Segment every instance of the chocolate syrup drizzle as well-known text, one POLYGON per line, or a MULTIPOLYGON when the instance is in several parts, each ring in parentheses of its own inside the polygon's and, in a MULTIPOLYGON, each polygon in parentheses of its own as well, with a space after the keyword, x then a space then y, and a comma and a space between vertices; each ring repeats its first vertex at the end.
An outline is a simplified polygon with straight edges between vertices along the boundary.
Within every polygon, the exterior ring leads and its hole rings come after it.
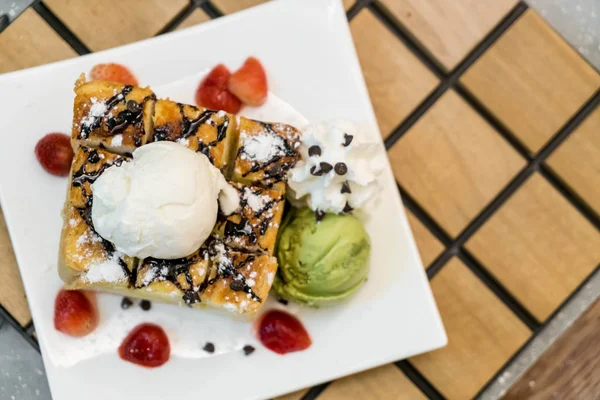
MULTIPOLYGON (((130 125, 134 125, 140 130, 143 118, 143 111, 145 103, 150 99, 155 100, 156 96, 153 94, 147 96, 135 107, 130 104, 131 100, 127 101, 126 96, 135 88, 130 85, 126 85, 121 91, 107 100, 105 104, 106 108, 102 115, 96 117, 90 125, 80 124, 80 132, 79 137, 83 139, 88 138, 92 131, 98 128, 109 113, 118 103, 126 103, 128 106, 117 115, 106 120, 106 126, 112 135, 120 134, 130 125)), ((138 135, 134 135, 134 142, 136 147, 140 147, 142 138, 138 135)))
MULTIPOLYGON (((282 139, 284 146, 282 150, 284 154, 282 155, 278 154, 274 155, 271 159, 265 162, 259 162, 253 161, 251 168, 241 176, 245 177, 251 173, 255 173, 261 170, 265 170, 265 177, 273 181, 277 181, 284 180, 287 173, 295 164, 297 156, 297 152, 292 147, 289 141, 284 137, 278 134, 273 128, 272 124, 259 121, 255 121, 263 126, 266 131, 271 135, 274 135, 282 139), (287 157, 292 157, 292 160, 279 163, 279 161, 287 157)), ((241 146, 238 151, 238 157, 245 152, 244 146, 241 146)))
MULTIPOLYGON (((260 220, 258 224, 252 224, 243 211, 239 215, 241 218, 237 224, 229 219, 225 221, 224 235, 229 238, 244 237, 247 239, 250 244, 255 244, 258 242, 259 236, 263 236, 266 232, 274 216, 272 213, 271 216, 263 216, 267 211, 271 209, 277 204, 283 200, 283 196, 273 199, 264 205, 260 210, 253 212, 252 218, 260 220)), ((242 210, 246 210, 247 200, 240 189, 240 206, 242 210)), ((248 189, 255 195, 260 195, 265 192, 260 189, 253 189, 246 187, 248 189)))
POLYGON ((238 272, 240 270, 249 263, 255 260, 255 255, 248 255, 246 259, 236 264, 233 264, 233 258, 228 258, 231 262, 227 263, 220 260, 216 262, 211 262, 209 268, 206 272, 204 279, 199 286, 194 287, 193 279, 190 273, 190 267, 195 263, 199 262, 200 258, 207 259, 212 259, 217 256, 216 244, 221 244, 227 249, 229 249, 218 240, 213 240, 208 246, 191 256, 177 259, 167 260, 163 259, 147 258, 143 261, 143 265, 153 269, 156 277, 151 281, 168 281, 172 283, 185 294, 181 297, 188 306, 196 303, 201 302, 201 294, 205 292, 207 288, 219 280, 233 277, 229 287, 235 291, 242 291, 250 295, 253 300, 258 302, 262 302, 261 298, 255 294, 244 276, 238 272), (180 274, 185 274, 186 283, 190 287, 185 289, 177 279, 180 274))
MULTIPOLYGON (((193 119, 188 118, 185 114, 184 107, 187 106, 181 103, 177 103, 180 112, 182 128, 181 134, 181 138, 186 139, 196 135, 200 126, 208 121, 217 112, 212 110, 204 110, 197 118, 193 119)), ((198 148, 197 152, 200 152, 207 156, 212 163, 214 161, 210 153, 210 149, 215 146, 224 139, 225 139, 230 120, 228 115, 225 113, 223 122, 217 126, 217 139, 209 143, 204 143, 198 137, 198 148)), ((166 127, 155 127, 154 141, 160 141, 169 140, 169 129, 166 127)))

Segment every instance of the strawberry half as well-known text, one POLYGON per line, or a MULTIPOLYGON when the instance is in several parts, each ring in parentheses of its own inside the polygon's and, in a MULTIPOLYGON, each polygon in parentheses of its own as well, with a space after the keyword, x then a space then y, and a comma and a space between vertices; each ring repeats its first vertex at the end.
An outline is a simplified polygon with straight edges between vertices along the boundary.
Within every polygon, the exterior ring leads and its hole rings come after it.
POLYGON ((50 174, 58 176, 67 176, 69 172, 74 155, 69 136, 61 133, 50 133, 38 141, 35 148, 35 153, 36 157, 44 169, 50 174))
POLYGON ((241 67, 235 72, 231 76, 228 83, 228 89, 244 103, 251 106, 259 106, 265 103, 267 98, 268 90, 266 75, 264 70, 259 60, 253 57, 249 57, 241 67))
POLYGON ((83 292, 72 290, 60 290, 55 300, 54 321, 55 329, 70 336, 79 337, 84 336, 92 332, 98 324, 98 320, 95 309, 88 297, 83 292))
POLYGON ((138 81, 128 68, 120 64, 112 63, 105 64, 99 64, 93 67, 90 73, 91 80, 101 80, 136 86, 138 85, 138 81))
POLYGON ((197 105, 214 110, 223 110, 230 113, 236 114, 241 109, 241 101, 227 89, 228 81, 231 75, 230 71, 223 64, 219 64, 202 80, 196 92, 195 99, 197 105))

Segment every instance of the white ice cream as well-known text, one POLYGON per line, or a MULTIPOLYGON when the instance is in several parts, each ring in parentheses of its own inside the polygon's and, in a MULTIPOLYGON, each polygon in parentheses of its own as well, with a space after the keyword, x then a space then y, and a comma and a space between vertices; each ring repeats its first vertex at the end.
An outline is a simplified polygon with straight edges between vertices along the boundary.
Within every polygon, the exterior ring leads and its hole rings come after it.
POLYGON ((218 210, 218 199, 223 213, 230 214, 240 205, 237 191, 226 182, 220 171, 211 164, 206 156, 175 143, 162 141, 145 145, 135 150, 132 161, 108 168, 92 186, 93 192, 92 218, 96 232, 115 245, 116 249, 128 255, 141 258, 152 257, 164 259, 173 259, 186 256, 197 250, 210 234, 215 224, 218 210))
POLYGON ((363 207, 371 200, 377 197, 380 191, 378 178, 383 168, 382 148, 380 143, 366 141, 365 136, 354 123, 338 122, 323 123, 309 126, 303 133, 300 152, 301 159, 288 175, 288 184, 292 191, 292 196, 307 204, 311 209, 326 212, 339 213, 363 207), (310 156, 308 150, 313 148, 310 156))

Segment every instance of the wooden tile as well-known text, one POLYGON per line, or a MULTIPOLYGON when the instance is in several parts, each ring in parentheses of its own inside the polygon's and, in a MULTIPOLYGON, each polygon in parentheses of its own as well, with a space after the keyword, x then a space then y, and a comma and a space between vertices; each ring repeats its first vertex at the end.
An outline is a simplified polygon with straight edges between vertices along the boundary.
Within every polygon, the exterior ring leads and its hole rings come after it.
POLYGON ((57 61, 73 57, 77 55, 75 51, 57 34, 52 29, 33 9, 28 9, 12 24, 4 31, 0 35, 0 73, 4 73, 57 61))
MULTIPOLYGON (((242 10, 248 8, 262 4, 269 0, 213 0, 213 3, 222 11, 226 14, 228 14, 242 10)), ((345 9, 348 10, 357 0, 342 0, 345 9)))
POLYGON ((600 214, 600 106, 594 111, 549 158, 547 162, 569 186, 573 188, 596 212, 600 214))
POLYGON ((0 302, 15 319, 23 326, 31 320, 31 315, 28 306, 22 282, 4 218, 0 209, 0 276, 2 276, 2 280, 0 284, 0 302))
POLYGON ((200 9, 195 9, 177 28, 176 30, 179 30, 209 21, 211 19, 205 12, 200 9))
POLYGON ((598 345, 598 333, 600 329, 600 298, 560 337, 510 389, 503 400, 518 400, 523 399, 534 400, 557 399, 598 399, 600 392, 600 345, 598 345))
POLYGON ((417 201, 449 234, 456 236, 510 180, 526 163, 472 108, 453 91, 449 91, 441 97, 411 129, 388 152, 396 178, 417 201))
POLYGON ((318 398, 321 400, 342 400, 355 399, 384 400, 392 399, 399 400, 413 400, 426 399, 422 392, 393 364, 389 364, 384 366, 346 377, 338 380, 329 385, 321 394, 318 398))
POLYGON ((304 395, 308 392, 308 389, 304 389, 298 391, 281 396, 274 399, 275 400, 301 400, 304 395))
POLYGON ((229 14, 262 4, 269 0, 213 0, 212 2, 225 14, 229 14))
POLYGON ((466 245, 491 273, 540 321, 544 321, 600 262, 600 233, 557 191, 537 173, 527 180, 524 184, 482 227, 467 243, 466 245))
POLYGON ((441 253, 444 248, 444 246, 414 214, 407 209, 405 209, 407 217, 417 244, 418 249, 424 266, 426 269, 436 257, 441 253))
POLYGON ((431 280, 432 288, 449 340, 448 345, 444 348, 412 358, 411 362, 448 399, 468 399, 473 397, 481 388, 522 345, 527 340, 531 333, 525 325, 459 260, 454 258, 431 280))
POLYGON ((400 41, 368 10, 363 10, 352 20, 350 25, 354 41, 382 135, 386 137, 427 95, 438 83, 437 79, 410 51, 404 44, 400 41))
POLYGON ((492 1, 470 0, 382 0, 382 2, 389 10, 428 50, 447 71, 453 69, 500 21, 517 3, 517 0, 496 0, 492 1))
POLYGON ((187 0, 171 0, 167 1, 157 0, 105 0, 100 2, 92 1, 66 0, 45 0, 46 5, 92 50, 97 51, 145 39, 153 36, 171 20, 187 4, 187 0))
POLYGON ((471 92, 515 134, 533 153, 539 150, 600 86, 600 75, 596 72, 556 33, 534 11, 529 10, 468 70, 461 80, 471 92))

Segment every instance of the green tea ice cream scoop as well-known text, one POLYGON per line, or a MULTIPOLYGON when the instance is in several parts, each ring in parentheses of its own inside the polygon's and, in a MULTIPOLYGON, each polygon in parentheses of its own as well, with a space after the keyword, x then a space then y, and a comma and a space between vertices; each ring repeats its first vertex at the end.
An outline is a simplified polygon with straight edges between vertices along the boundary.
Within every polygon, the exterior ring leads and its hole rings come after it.
POLYGON ((360 220, 350 214, 325 214, 324 218, 318 222, 313 211, 307 208, 292 210, 281 231, 276 254, 279 262, 279 269, 272 288, 284 299, 311 305, 324 305, 347 297, 356 291, 365 281, 369 270, 370 242, 369 237, 360 220))

